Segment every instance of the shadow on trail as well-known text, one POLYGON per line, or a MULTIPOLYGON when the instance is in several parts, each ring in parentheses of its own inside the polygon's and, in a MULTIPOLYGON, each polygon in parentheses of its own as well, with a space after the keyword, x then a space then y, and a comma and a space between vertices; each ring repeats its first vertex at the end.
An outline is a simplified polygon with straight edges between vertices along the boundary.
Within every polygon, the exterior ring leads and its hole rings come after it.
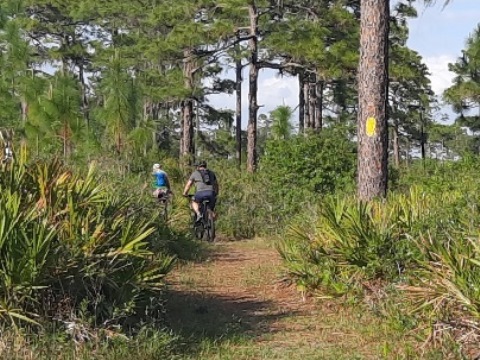
POLYGON ((270 273, 266 273, 264 269, 271 269, 274 263, 274 255, 253 249, 238 248, 229 243, 219 243, 211 250, 204 262, 188 269, 191 273, 184 273, 185 277, 173 278, 166 296, 166 319, 168 325, 176 335, 180 336, 187 344, 189 353, 194 354, 201 350, 202 343, 220 345, 224 342, 241 341, 247 339, 264 340, 277 332, 289 331, 285 328, 283 318, 303 315, 304 311, 289 305, 287 295, 275 286, 275 277, 270 273))
POLYGON ((272 324, 282 318, 295 315, 299 312, 281 310, 270 301, 261 301, 250 295, 233 293, 229 294, 223 294, 205 293, 193 291, 183 291, 171 290, 167 295, 167 322, 174 333, 189 341, 199 344, 204 340, 219 341, 224 341, 237 338, 240 336, 255 337, 273 333, 272 324))

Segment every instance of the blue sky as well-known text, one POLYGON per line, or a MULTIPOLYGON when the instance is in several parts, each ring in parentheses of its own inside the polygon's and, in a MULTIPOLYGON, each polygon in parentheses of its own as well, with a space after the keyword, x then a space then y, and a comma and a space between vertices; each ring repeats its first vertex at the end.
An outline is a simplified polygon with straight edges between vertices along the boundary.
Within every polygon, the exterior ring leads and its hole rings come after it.
POLYGON ((461 50, 464 49, 466 40, 480 21, 480 0, 453 0, 445 7, 443 7, 443 0, 438 0, 434 6, 429 7, 417 6, 418 14, 418 18, 410 21, 410 36, 408 44, 411 48, 419 52, 432 73, 431 79, 433 88, 437 94, 441 94, 442 91, 450 85, 453 74, 448 71, 448 63, 455 61, 457 57, 461 55, 461 50))
MULTIPOLYGON (((453 74, 448 71, 448 62, 454 62, 464 48, 466 39, 480 21, 480 0, 452 0, 449 5, 443 8, 443 0, 438 0, 434 6, 425 7, 422 0, 417 0, 418 18, 410 21, 410 36, 408 44, 411 48, 419 52, 431 73, 432 88, 439 95, 450 85, 453 74)), ((258 113, 268 113, 279 105, 286 104, 294 108, 298 105, 298 84, 296 78, 286 77, 278 77, 272 70, 262 70, 259 79, 259 92, 258 96, 259 104, 263 106, 258 113)), ((235 103, 235 96, 220 95, 211 97, 211 104, 218 108, 227 108, 234 109, 235 103)), ((248 69, 245 68, 242 99, 243 109, 243 125, 245 126, 247 120, 248 98, 248 69)), ((447 106, 441 111, 452 117, 454 116, 447 106)), ((230 78, 234 75, 230 72, 224 75, 230 78)))

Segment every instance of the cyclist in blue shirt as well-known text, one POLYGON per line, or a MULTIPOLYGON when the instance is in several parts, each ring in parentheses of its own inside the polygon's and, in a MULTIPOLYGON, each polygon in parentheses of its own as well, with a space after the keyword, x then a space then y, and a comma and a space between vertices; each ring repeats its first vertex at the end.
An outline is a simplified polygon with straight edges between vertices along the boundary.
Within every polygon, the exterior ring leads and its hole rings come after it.
POLYGON ((171 193, 170 181, 166 172, 162 168, 161 164, 157 163, 153 165, 152 172, 152 187, 154 190, 152 194, 155 198, 160 198, 171 193))

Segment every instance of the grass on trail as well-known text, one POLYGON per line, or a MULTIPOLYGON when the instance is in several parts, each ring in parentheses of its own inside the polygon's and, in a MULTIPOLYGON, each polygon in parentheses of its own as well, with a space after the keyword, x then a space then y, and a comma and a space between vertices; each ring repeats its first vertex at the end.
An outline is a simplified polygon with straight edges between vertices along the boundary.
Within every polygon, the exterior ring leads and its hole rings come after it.
POLYGON ((420 353, 417 343, 413 337, 394 331, 384 320, 370 313, 338 305, 333 302, 310 299, 304 301, 299 293, 279 281, 281 274, 281 263, 277 252, 267 241, 252 240, 214 244, 210 257, 200 263, 180 265, 169 277, 170 288, 167 313, 168 321, 174 332, 186 340, 184 359, 222 359, 289 359, 387 359, 444 358, 439 355, 420 353))
POLYGON ((168 277, 167 308, 166 316, 170 329, 160 330, 147 330, 130 339, 95 337, 83 344, 76 346, 63 331, 56 334, 46 332, 24 337, 0 330, 0 359, 23 360, 88 360, 92 359, 107 360, 216 360, 273 359, 277 360, 344 359, 454 359, 457 357, 422 353, 418 350, 420 343, 412 337, 393 329, 385 319, 375 316, 372 312, 342 305, 333 301, 308 298, 304 301, 301 295, 281 281, 282 268, 278 253, 266 240, 243 241, 216 243, 209 247, 206 254, 201 254, 202 260, 180 264, 168 277))

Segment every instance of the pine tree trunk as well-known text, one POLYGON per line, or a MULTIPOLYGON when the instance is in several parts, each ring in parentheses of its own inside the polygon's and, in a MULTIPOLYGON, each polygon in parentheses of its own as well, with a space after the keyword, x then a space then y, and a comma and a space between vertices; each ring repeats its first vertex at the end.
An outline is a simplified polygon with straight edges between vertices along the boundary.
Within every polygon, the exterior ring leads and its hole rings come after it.
POLYGON ((193 141, 194 137, 193 116, 193 103, 191 99, 188 99, 183 102, 182 110, 183 124, 183 137, 182 141, 183 147, 181 155, 186 162, 191 163, 194 151, 193 141))
POLYGON ((314 128, 316 132, 320 132, 323 126, 323 93, 324 85, 323 81, 318 81, 317 79, 316 86, 316 102, 315 121, 314 128))
POLYGON ((242 150, 241 125, 242 115, 242 79, 242 62, 241 58, 236 60, 236 122, 235 120, 236 128, 235 134, 236 144, 236 157, 238 166, 240 169, 241 165, 242 159, 241 160, 242 150))
POLYGON ((314 130, 315 128, 316 112, 317 103, 316 92, 316 86, 315 82, 311 82, 308 84, 309 92, 308 102, 309 112, 309 128, 310 130, 314 130))
MULTIPOLYGON (((193 102, 191 98, 183 100, 182 109, 183 126, 181 156, 184 163, 191 163, 194 152, 193 139, 194 141, 193 110, 193 102)), ((193 90, 193 57, 191 49, 186 49, 184 52, 184 66, 183 70, 184 78, 184 85, 190 94, 193 90)))
POLYGON ((388 82, 388 65, 387 48, 389 12, 389 0, 361 0, 361 24, 360 47, 360 58, 358 76, 359 109, 358 118, 358 179, 357 190, 360 199, 368 201, 376 197, 386 197, 387 185, 387 170, 388 144, 386 110, 388 82))
POLYGON ((88 101, 87 90, 87 86, 85 81, 84 70, 84 66, 82 62, 83 58, 77 65, 79 69, 79 73, 78 75, 80 80, 80 84, 82 100, 82 109, 84 117, 87 127, 87 131, 89 131, 90 119, 89 106, 88 101))
POLYGON ((423 110, 421 110, 420 115, 420 137, 421 153, 421 157, 423 161, 424 162, 426 158, 426 148, 425 150, 426 142, 426 138, 425 134, 424 123, 423 110))
POLYGON ((256 169, 257 155, 256 151, 257 135, 257 118, 258 106, 257 99, 258 77, 259 68, 258 67, 258 13, 254 1, 249 4, 250 30, 251 39, 249 40, 250 60, 249 87, 249 115, 247 133, 247 171, 248 171, 253 173, 256 169))
POLYGON ((308 133, 308 129, 312 126, 310 125, 311 121, 310 111, 309 100, 310 95, 309 90, 309 84, 306 78, 303 84, 303 94, 304 104, 305 128, 304 133, 306 134, 308 133))
POLYGON ((299 103, 298 107, 299 111, 299 134, 300 134, 304 133, 305 119, 305 106, 304 85, 304 74, 303 72, 299 72, 298 76, 299 86, 299 103))
POLYGON ((398 119, 394 119, 393 134, 393 147, 394 164, 397 169, 400 165, 400 155, 399 134, 399 128, 398 119))

